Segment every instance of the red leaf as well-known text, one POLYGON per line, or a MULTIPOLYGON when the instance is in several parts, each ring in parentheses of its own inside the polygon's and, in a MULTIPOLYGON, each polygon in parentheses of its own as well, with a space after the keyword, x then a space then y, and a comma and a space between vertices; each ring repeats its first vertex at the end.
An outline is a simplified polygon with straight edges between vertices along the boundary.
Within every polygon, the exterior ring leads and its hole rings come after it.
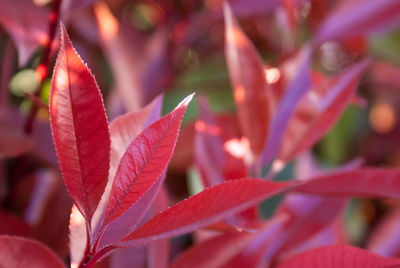
POLYGON ((150 189, 158 180, 170 161, 177 138, 180 124, 187 107, 193 96, 194 95, 190 95, 178 105, 174 111, 155 122, 138 135, 130 145, 121 159, 105 210, 105 224, 109 223, 113 220, 120 216, 126 211, 150 189))
POLYGON ((5 236, 0 236, 0 267, 25 268, 27 267, 36 268, 50 267, 55 268, 65 268, 64 264, 61 261, 53 252, 39 242, 19 237, 5 236))
POLYGON ((327 268, 377 268, 390 267, 400 264, 400 260, 387 258, 380 256, 365 250, 349 246, 341 246, 337 245, 335 246, 322 247, 297 255, 277 267, 280 268, 293 268, 297 267, 318 268, 322 267, 327 268))
POLYGON ((136 112, 127 113, 117 118, 110 123, 109 127, 110 131, 111 145, 110 177, 110 179, 114 179, 115 173, 116 172, 121 159, 121 158, 130 144, 137 136, 144 129, 145 125, 153 111, 157 114, 154 119, 150 119, 151 123, 159 118, 162 99, 162 97, 159 97, 142 109, 136 112))
POLYGON ((124 241, 117 245, 125 246, 146 244, 152 241, 179 235, 210 225, 238 212, 255 205, 265 199, 280 193, 292 184, 291 182, 279 183, 257 179, 241 179, 222 183, 214 187, 209 188, 179 203, 157 215, 122 240, 124 241))
POLYGON ((101 200, 96 210, 95 216, 93 217, 92 224, 93 227, 99 227, 98 224, 101 220, 109 196, 116 172, 122 156, 129 145, 143 129, 147 124, 151 123, 160 117, 162 100, 162 96, 155 98, 155 100, 139 111, 127 113, 117 118, 111 122, 109 126, 111 139, 110 164, 109 176, 105 190, 101 200))
POLYGON ((337 121, 343 111, 355 95, 357 87, 357 83, 362 73, 368 65, 368 61, 364 61, 353 66, 337 77, 332 85, 328 86, 328 91, 322 92, 318 92, 318 90, 309 91, 304 97, 292 117, 285 135, 280 154, 280 158, 285 161, 289 161, 298 154, 312 146, 325 134, 329 131, 337 121), (322 93, 324 96, 317 96, 322 93), (312 108, 314 105, 315 109, 312 108))
POLYGON ((220 267, 244 248, 257 234, 251 233, 227 233, 209 239, 204 242, 197 244, 181 254, 175 259, 170 268, 184 268, 186 267, 197 268, 220 267))
POLYGON ((327 195, 349 197, 365 197, 398 198, 400 197, 400 169, 370 168, 361 168, 353 171, 331 173, 314 178, 293 188, 294 191, 299 192, 320 195, 327 195))
POLYGON ((248 139, 253 152, 257 157, 264 147, 268 134, 271 115, 273 108, 273 98, 271 89, 266 82, 263 64, 253 45, 243 32, 236 20, 227 1, 224 6, 224 10, 226 29, 225 37, 226 39, 226 47, 225 49, 226 59, 229 71, 240 122, 244 134, 248 139))
POLYGON ((30 226, 22 219, 12 215, 0 210, 0 234, 13 235, 25 236, 29 236, 31 232, 31 226, 30 226))
POLYGON ((108 124, 100 92, 94 78, 74 49, 63 26, 61 32, 61 45, 52 80, 50 98, 50 121, 55 146, 65 184, 73 200, 89 223, 104 191, 107 182, 110 158, 110 138, 108 130, 108 124))

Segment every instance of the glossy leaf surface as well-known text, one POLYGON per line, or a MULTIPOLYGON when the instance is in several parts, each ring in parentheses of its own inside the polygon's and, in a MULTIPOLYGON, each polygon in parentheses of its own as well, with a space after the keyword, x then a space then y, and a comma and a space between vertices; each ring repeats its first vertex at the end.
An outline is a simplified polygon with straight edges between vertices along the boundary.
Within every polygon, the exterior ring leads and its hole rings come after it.
POLYGON ((105 210, 105 223, 108 223, 120 216, 126 211, 154 185, 160 177, 170 160, 175 146, 179 130, 180 124, 187 107, 193 96, 192 94, 182 101, 174 111, 153 123, 140 134, 135 139, 129 146, 122 157, 119 165, 105 210))
POLYGON ((107 182, 110 159, 110 139, 107 120, 104 109, 101 94, 94 78, 73 47, 68 37, 66 30, 62 26, 61 33, 61 45, 53 75, 50 97, 50 119, 52 132, 57 155, 66 186, 74 202, 89 222, 91 219, 104 191, 107 182))
POLYGON ((146 244, 154 240, 171 237, 189 232, 199 228, 207 226, 217 222, 229 216, 255 205, 265 199, 280 193, 292 184, 291 182, 285 183, 279 183, 257 179, 241 179, 229 181, 207 189, 185 200, 162 212, 154 217, 125 238, 121 244, 125 246, 132 245, 146 244))
POLYGON ((262 150, 268 135, 270 120, 274 102, 271 90, 266 81, 263 65, 262 61, 253 45, 241 29, 227 1, 224 6, 225 23, 226 31, 225 35, 226 41, 225 54, 226 52, 226 59, 233 89, 239 119, 244 135, 248 138, 252 151, 257 156, 262 150))

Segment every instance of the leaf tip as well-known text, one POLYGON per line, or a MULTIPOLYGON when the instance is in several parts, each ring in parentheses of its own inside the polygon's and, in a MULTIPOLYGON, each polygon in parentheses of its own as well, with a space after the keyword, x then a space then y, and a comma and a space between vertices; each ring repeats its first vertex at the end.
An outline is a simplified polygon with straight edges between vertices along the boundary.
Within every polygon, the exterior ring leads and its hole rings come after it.
POLYGON ((189 95, 183 100, 181 102, 178 106, 179 108, 181 105, 185 105, 183 106, 187 107, 193 98, 195 94, 196 93, 193 93, 189 95))

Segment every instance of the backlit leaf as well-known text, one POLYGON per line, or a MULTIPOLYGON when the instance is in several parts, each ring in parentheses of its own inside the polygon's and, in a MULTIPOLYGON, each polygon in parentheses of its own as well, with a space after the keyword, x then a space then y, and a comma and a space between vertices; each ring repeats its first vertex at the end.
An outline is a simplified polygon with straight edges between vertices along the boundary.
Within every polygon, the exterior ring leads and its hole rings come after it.
POLYGON ((248 139, 253 152, 257 157, 264 147, 268 134, 270 121, 274 102, 271 89, 266 82, 264 70, 262 61, 253 45, 241 29, 233 14, 227 1, 224 6, 225 23, 226 31, 225 37, 226 41, 225 53, 235 100, 240 123, 244 134, 248 139))
POLYGON ((62 26, 61 33, 61 45, 55 68, 51 85, 50 102, 50 118, 53 137, 58 159, 66 186, 74 202, 85 217, 89 222, 100 200, 107 182, 110 158, 110 139, 107 120, 104 109, 101 94, 94 78, 73 47, 68 37, 66 30, 62 26))
POLYGON ((105 210, 105 225, 123 214, 153 186, 161 176, 170 160, 176 143, 180 124, 187 107, 193 96, 194 95, 190 95, 180 103, 174 111, 155 122, 148 127, 140 134, 135 139, 129 146, 122 157, 119 165, 105 210))
POLYGON ((265 199, 280 193, 292 184, 291 182, 281 183, 274 182, 257 179, 239 179, 225 182, 205 190, 173 206, 157 215, 126 237, 118 245, 123 246, 147 244, 154 240, 161 239, 183 234, 212 224, 245 209, 255 205, 265 199))

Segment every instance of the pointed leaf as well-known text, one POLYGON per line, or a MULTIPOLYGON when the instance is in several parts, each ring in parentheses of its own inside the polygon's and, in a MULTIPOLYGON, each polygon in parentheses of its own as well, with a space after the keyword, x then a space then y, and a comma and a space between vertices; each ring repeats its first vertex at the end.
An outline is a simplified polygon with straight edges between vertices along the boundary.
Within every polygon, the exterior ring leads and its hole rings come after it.
POLYGON ((61 45, 55 68, 51 85, 50 102, 50 117, 52 133, 57 154, 64 180, 70 195, 77 206, 89 222, 100 200, 107 182, 110 158, 110 139, 107 120, 104 109, 101 94, 94 78, 73 47, 69 39, 65 28, 61 26, 61 45))
POLYGON ((64 264, 61 261, 52 251, 45 246, 40 243, 36 241, 19 237, 7 236, 2 235, 0 238, 0 267, 24 268, 26 267, 39 268, 48 267, 61 268, 65 268, 64 264))
POLYGON ((381 268, 386 267, 388 268, 400 264, 400 260, 396 259, 385 258, 365 250, 350 246, 344 246, 338 245, 336 246, 330 246, 317 248, 298 255, 278 266, 278 268, 292 268, 299 267, 318 268, 322 267, 327 268, 381 268))
POLYGON ((273 129, 268 137, 268 139, 264 146, 260 159, 260 164, 265 165, 277 157, 286 130, 291 117, 293 116, 300 101, 310 88, 311 84, 310 62, 312 54, 312 50, 307 46, 300 52, 298 68, 295 75, 288 84, 286 91, 285 91, 275 112, 275 115, 271 123, 270 129, 273 129))
POLYGON ((111 143, 109 176, 105 190, 92 221, 93 228, 98 227, 98 223, 103 215, 106 204, 108 200, 112 185, 114 181, 115 174, 118 168, 121 158, 129 145, 144 128, 146 126, 156 120, 160 117, 162 101, 162 96, 159 96, 152 102, 139 111, 127 113, 117 118, 111 122, 109 126, 110 132, 111 143))
POLYGON ((245 209, 255 205, 265 199, 280 193, 292 184, 291 182, 279 183, 257 179, 241 179, 222 183, 214 187, 209 188, 187 199, 160 213, 126 237, 118 245, 124 246, 146 244, 152 241, 179 235, 210 225, 245 209))
POLYGON ((363 197, 400 198, 400 169, 370 168, 361 168, 353 171, 337 172, 319 176, 301 184, 294 188, 293 190, 297 192, 320 195, 327 195, 349 197, 363 197))
POLYGON ((229 4, 225 1, 224 10, 226 32, 225 36, 226 40, 225 52, 236 104, 240 122, 244 135, 248 138, 253 153, 257 156, 262 150, 268 135, 270 120, 274 102, 271 89, 266 82, 263 64, 253 45, 241 29, 233 14, 229 4))
POLYGON ((288 126, 281 149, 280 158, 285 161, 289 161, 302 151, 306 150, 316 143, 319 139, 331 129, 337 121, 340 115, 350 102, 355 94, 357 87, 357 83, 362 73, 368 65, 368 61, 363 61, 360 63, 356 64, 335 79, 333 86, 329 88, 327 94, 319 99, 316 97, 318 93, 310 90, 299 105, 288 126), (310 105, 309 101, 314 102, 317 106, 317 110, 310 111, 310 105))
POLYGON ((174 111, 155 122, 148 127, 139 135, 135 139, 130 145, 121 159, 113 184, 105 211, 105 224, 109 223, 113 220, 120 216, 126 211, 150 189, 157 181, 166 168, 171 158, 176 142, 180 124, 187 107, 193 96, 194 95, 190 95, 178 105, 174 111))

